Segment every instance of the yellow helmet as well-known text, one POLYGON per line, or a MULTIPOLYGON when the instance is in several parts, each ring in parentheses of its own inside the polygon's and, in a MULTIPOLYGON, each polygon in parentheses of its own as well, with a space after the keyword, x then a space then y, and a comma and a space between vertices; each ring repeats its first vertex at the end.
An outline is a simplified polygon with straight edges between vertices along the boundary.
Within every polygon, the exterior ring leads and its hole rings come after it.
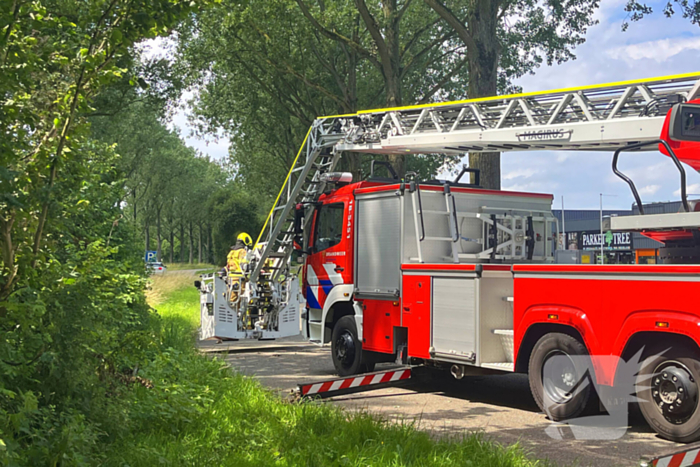
POLYGON ((237 238, 237 240, 242 242, 245 246, 250 247, 252 244, 252 239, 250 235, 244 232, 240 234, 239 234, 237 238))

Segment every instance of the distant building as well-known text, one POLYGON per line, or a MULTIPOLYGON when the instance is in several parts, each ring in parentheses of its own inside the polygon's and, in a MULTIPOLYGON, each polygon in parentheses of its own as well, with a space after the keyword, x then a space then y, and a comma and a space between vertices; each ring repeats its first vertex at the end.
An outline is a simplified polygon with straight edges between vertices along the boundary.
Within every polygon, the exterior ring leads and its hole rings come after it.
MULTIPOLYGON (((553 210, 552 212, 559 221, 560 234, 565 227, 566 239, 562 237, 559 242, 559 249, 577 249, 595 252, 593 258, 598 258, 600 254, 600 210, 564 210, 564 222, 562 222, 562 210, 553 210)), ((658 254, 659 248, 663 248, 664 244, 638 233, 604 232, 603 234, 605 261, 610 263, 623 264, 652 264, 658 262, 658 254)), ((680 201, 644 204, 645 214, 675 213, 682 210, 680 201)), ((636 214, 640 212, 635 204, 631 210, 603 210, 603 217, 623 216, 636 214)))
MULTIPOLYGON (((600 262, 601 237, 600 222, 600 210, 564 210, 564 222, 562 222, 562 210, 553 210, 552 212, 559 221, 560 234, 565 229, 566 238, 560 235, 559 249, 582 250, 593 252, 592 256, 596 262, 600 262)), ((635 244, 642 239, 637 238, 638 234, 606 231, 602 234, 603 249, 606 263, 623 264, 631 264, 636 263, 635 244)), ((603 210, 603 217, 632 215, 632 210, 603 210)))

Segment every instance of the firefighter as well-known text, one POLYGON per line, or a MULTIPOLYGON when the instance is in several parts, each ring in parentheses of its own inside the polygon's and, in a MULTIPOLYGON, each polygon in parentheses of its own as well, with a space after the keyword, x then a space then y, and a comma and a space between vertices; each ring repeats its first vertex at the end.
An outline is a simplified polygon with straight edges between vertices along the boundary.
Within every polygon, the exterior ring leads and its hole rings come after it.
POLYGON ((229 296, 231 302, 237 302, 242 285, 243 275, 243 264, 247 263, 247 258, 248 248, 252 246, 252 238, 245 232, 238 235, 236 244, 232 246, 227 258, 227 271, 228 275, 230 292, 229 296))

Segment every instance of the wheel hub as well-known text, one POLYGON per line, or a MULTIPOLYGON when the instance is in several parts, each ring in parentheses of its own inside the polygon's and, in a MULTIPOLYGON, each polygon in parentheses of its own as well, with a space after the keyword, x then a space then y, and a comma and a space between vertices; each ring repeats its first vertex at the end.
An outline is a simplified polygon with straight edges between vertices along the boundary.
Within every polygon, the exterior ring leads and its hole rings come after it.
POLYGON ((338 359, 344 367, 350 366, 354 360, 355 356, 355 345, 354 340, 351 334, 347 330, 340 335, 336 341, 336 355, 338 359))
POLYGON ((562 351, 558 350, 549 353, 545 358, 545 362, 543 368, 542 378, 544 391, 552 402, 559 403, 564 403, 573 397, 572 391, 578 380, 576 368, 570 356, 562 351))
POLYGON ((651 383, 651 391, 654 401, 667 420, 677 424, 684 423, 694 411, 697 404, 698 387, 688 369, 679 362, 664 362, 654 373, 651 383))

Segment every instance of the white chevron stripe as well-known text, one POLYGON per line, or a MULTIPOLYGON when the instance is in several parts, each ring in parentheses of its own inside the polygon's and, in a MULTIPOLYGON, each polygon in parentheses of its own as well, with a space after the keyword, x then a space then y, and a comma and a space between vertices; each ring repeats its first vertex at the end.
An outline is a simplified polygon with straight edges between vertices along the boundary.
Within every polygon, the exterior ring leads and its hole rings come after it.
POLYGON ((384 374, 382 373, 383 374, 379 374, 375 375, 369 384, 377 384, 382 381, 380 380, 383 378, 384 374))
POLYGON ((328 390, 329 391, 333 391, 338 390, 344 381, 345 380, 338 380, 334 382, 333 382, 331 386, 328 390))
POLYGON ((700 449, 696 449, 689 451, 686 453, 684 458, 679 467, 685 467, 692 466, 695 459, 700 451, 700 449))
POLYGON ((323 266, 333 286, 345 283, 341 274, 335 271, 337 265, 333 263, 324 263, 323 266))
POLYGON ((352 388, 358 387, 361 383, 364 378, 365 377, 357 377, 359 378, 355 378, 349 387, 352 388))
POLYGON ((313 266, 309 265, 308 264, 307 273, 307 281, 310 286, 318 286, 319 284, 318 278, 313 266))

